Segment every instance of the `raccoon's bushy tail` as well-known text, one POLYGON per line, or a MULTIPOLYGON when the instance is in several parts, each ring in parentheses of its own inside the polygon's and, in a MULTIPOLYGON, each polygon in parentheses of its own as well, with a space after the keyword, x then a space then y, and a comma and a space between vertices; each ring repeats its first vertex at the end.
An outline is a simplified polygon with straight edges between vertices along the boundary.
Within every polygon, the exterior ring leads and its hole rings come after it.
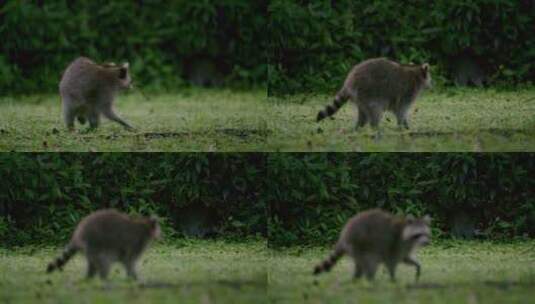
POLYGON ((337 245, 334 250, 329 256, 328 258, 323 261, 319 264, 315 266, 313 273, 315 275, 319 274, 323 272, 328 272, 337 262, 345 253, 345 251, 342 246, 337 245))
POLYGON ((349 97, 347 95, 343 89, 336 94, 336 95, 332 104, 326 106, 324 110, 323 110, 318 113, 316 121, 318 122, 326 118, 335 114, 347 101, 349 97))
POLYGON ((68 245, 65 249, 60 257, 58 257, 52 262, 48 264, 46 272, 50 273, 57 269, 62 270, 62 267, 76 254, 79 249, 74 246, 70 245, 68 245))

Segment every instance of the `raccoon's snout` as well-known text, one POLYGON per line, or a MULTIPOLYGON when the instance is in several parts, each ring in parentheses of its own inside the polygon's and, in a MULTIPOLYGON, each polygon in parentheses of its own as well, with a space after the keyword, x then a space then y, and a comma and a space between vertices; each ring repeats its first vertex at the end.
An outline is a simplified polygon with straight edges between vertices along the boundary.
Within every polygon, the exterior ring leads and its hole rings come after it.
POLYGON ((418 244, 421 246, 426 246, 430 244, 430 238, 428 236, 424 235, 420 236, 417 240, 418 244))

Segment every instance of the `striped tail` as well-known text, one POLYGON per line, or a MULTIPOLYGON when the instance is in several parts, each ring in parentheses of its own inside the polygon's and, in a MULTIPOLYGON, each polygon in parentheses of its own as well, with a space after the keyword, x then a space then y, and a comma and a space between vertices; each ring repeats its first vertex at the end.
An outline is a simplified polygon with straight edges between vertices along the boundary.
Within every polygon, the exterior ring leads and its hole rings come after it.
POLYGON ((340 90, 336 95, 332 105, 327 105, 324 110, 318 113, 316 121, 318 122, 322 120, 327 117, 329 117, 333 115, 347 102, 348 98, 348 97, 343 90, 340 90))
POLYGON ((73 246, 69 245, 65 248, 65 249, 61 256, 57 258, 52 262, 48 265, 46 272, 50 273, 57 269, 61 271, 63 266, 71 259, 78 250, 79 249, 73 246))
POLYGON ((345 251, 342 247, 337 245, 334 250, 327 259, 326 259, 322 262, 316 266, 315 266, 313 274, 315 275, 319 274, 323 272, 328 272, 345 253, 345 251))

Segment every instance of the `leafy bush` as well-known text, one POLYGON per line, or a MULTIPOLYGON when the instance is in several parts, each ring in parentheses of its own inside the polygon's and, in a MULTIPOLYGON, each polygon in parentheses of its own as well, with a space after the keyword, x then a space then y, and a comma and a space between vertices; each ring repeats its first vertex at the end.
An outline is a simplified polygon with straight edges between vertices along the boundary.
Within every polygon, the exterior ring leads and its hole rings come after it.
POLYGON ((535 199, 533 195, 535 160, 530 154, 380 154, 271 154, 268 158, 269 177, 263 196, 269 202, 270 214, 268 225, 270 247, 299 244, 322 244, 334 242, 346 220, 359 211, 379 207, 397 213, 421 215, 428 213, 434 218, 433 226, 438 235, 449 235, 452 228, 452 218, 460 212, 470 215, 476 224, 481 237, 496 238, 535 234, 533 227, 535 220, 535 199))
POLYGON ((311 91, 333 91, 339 88, 351 67, 358 62, 371 57, 386 56, 402 62, 428 62, 439 67, 438 73, 445 75, 453 56, 469 50, 484 60, 495 81, 511 83, 529 81, 535 77, 535 39, 531 38, 535 18, 533 1, 502 0, 416 1, 357 1, 349 0, 331 1, 275 0, 270 2, 268 9, 270 42, 269 47, 269 95, 311 91))
POLYGON ((127 153, 84 154, 0 154, 0 244, 53 243, 64 241, 81 218, 97 208, 112 207, 136 214, 159 214, 167 236, 180 235, 181 225, 190 218, 192 208, 200 207, 201 212, 213 214, 216 236, 230 238, 240 238, 257 235, 268 236, 270 247, 300 244, 322 244, 334 242, 346 220, 358 211, 378 207, 397 213, 420 215, 428 213, 433 217, 433 228, 438 236, 449 236, 455 228, 453 220, 458 214, 470 216, 480 237, 493 239, 535 235, 535 178, 535 159, 532 154, 405 154, 383 153, 368 154, 354 153, 289 154, 283 153, 261 154, 140 154, 127 153))
POLYGON ((55 92, 62 72, 68 63, 82 54, 100 62, 115 62, 130 61, 134 78, 138 84, 156 89, 170 89, 183 84, 184 64, 200 56, 217 61, 228 70, 227 82, 236 85, 262 85, 266 80, 266 64, 263 45, 265 40, 265 5, 261 2, 241 0, 207 1, 141 1, 1 1, 0 6, 0 35, 3 41, 0 45, 0 93, 55 92))
POLYGON ((0 187, 0 235, 3 243, 22 244, 29 242, 57 242, 66 240, 79 220, 93 210, 112 207, 131 213, 144 214, 157 214, 162 218, 166 235, 173 235, 182 211, 191 206, 201 205, 215 212, 216 234, 225 237, 266 234, 266 221, 264 201, 257 199, 260 181, 263 177, 261 156, 256 154, 138 154, 131 153, 87 154, 53 154, 0 154, 0 173, 2 180, 0 187), (4 228, 8 218, 7 233, 4 228))

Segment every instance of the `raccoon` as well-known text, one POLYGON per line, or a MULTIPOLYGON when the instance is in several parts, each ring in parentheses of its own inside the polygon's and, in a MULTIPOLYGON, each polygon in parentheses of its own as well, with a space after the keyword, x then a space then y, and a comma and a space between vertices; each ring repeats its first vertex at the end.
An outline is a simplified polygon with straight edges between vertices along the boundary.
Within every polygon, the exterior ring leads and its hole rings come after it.
POLYGON ((74 122, 77 118, 80 124, 85 124, 86 120, 89 120, 90 129, 94 129, 98 127, 100 123, 100 116, 103 115, 107 118, 120 124, 128 130, 132 131, 134 128, 128 123, 119 117, 113 110, 113 102, 118 91, 128 89, 132 87, 132 82, 129 73, 129 64, 125 63, 118 65, 111 63, 97 64, 85 57, 80 57, 75 60, 66 68, 59 85, 59 89, 62 101, 63 115, 64 120, 67 127, 70 131, 74 130, 74 122))
POLYGON ((126 270, 128 277, 138 279, 135 267, 136 262, 150 241, 162 237, 158 221, 154 218, 132 218, 113 209, 103 209, 95 212, 87 216, 80 222, 75 230, 69 243, 65 248, 63 254, 48 265, 47 274, 61 268, 80 250, 85 254, 87 261, 87 279, 93 278, 97 272, 102 279, 106 279, 108 275, 111 264, 118 262, 122 263, 126 270))
POLYGON ((355 66, 348 75, 341 90, 336 95, 333 103, 318 113, 316 120, 319 122, 325 118, 334 115, 349 99, 358 107, 358 118, 355 129, 362 127, 369 123, 373 128, 377 128, 385 111, 390 111, 394 113, 399 127, 409 129, 408 118, 410 108, 419 94, 423 89, 431 87, 431 77, 428 64, 418 65, 408 65, 396 63, 385 58, 373 58, 365 61, 355 66))
POLYGON ((314 268, 313 274, 329 271, 343 255, 348 254, 354 261, 354 278, 358 279, 365 275, 368 280, 373 281, 379 265, 384 263, 388 271, 391 280, 395 282, 395 272, 398 264, 403 263, 414 266, 416 270, 416 282, 420 278, 421 264, 415 259, 415 253, 418 248, 427 245, 430 241, 431 235, 429 215, 419 219, 409 216, 405 218, 399 217, 378 209, 374 209, 359 213, 348 221, 343 229, 331 255, 314 268))

